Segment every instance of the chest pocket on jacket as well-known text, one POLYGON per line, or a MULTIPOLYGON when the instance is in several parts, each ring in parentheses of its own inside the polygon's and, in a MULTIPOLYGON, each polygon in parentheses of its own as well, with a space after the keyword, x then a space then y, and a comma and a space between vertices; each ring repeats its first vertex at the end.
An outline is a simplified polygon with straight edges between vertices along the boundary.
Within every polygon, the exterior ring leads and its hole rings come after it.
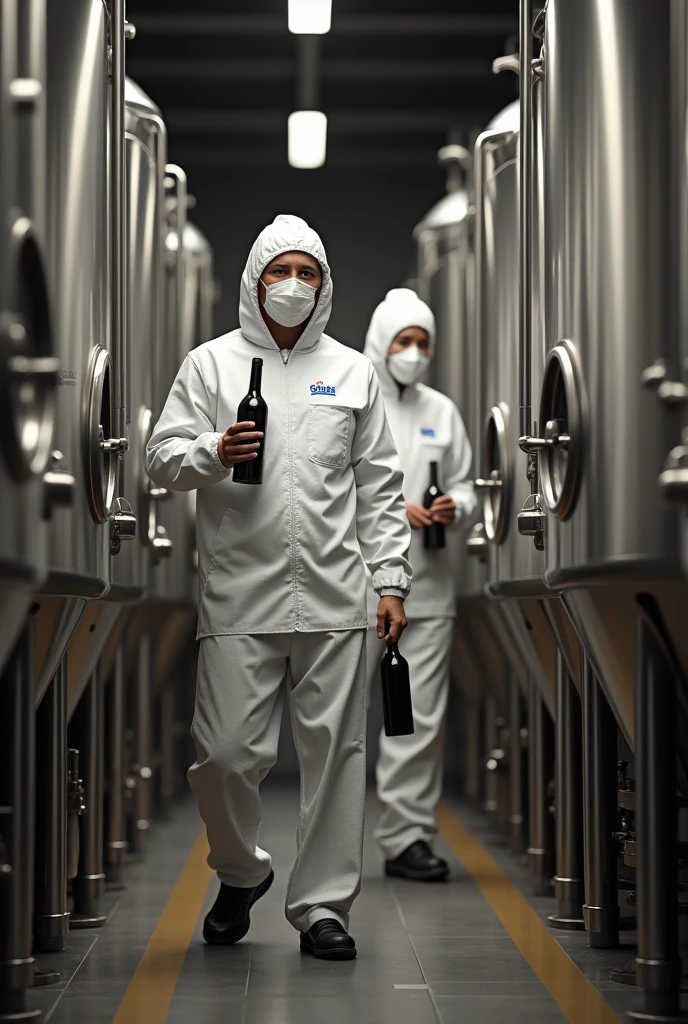
POLYGON ((349 440, 352 413, 350 408, 320 404, 311 404, 308 411, 308 457, 310 461, 323 466, 334 468, 343 468, 348 458, 349 440))

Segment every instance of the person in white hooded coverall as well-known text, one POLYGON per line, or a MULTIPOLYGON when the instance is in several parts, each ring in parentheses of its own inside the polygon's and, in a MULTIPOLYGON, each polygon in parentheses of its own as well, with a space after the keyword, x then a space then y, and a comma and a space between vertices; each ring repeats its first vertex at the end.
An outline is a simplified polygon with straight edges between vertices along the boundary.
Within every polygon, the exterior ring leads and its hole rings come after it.
POLYGON ((379 635, 392 642, 406 625, 403 602, 410 590, 409 531, 402 492, 402 471, 387 422, 377 376, 369 359, 323 334, 332 306, 332 282, 322 242, 303 220, 281 215, 258 235, 241 280, 240 329, 193 349, 181 367, 147 449, 147 471, 157 484, 175 490, 196 490, 200 589, 198 633, 200 647, 193 735, 198 759, 188 773, 210 841, 209 864, 220 876, 220 893, 203 926, 206 942, 231 945, 248 932, 251 907, 272 883, 271 856, 257 845, 261 817, 260 784, 276 760, 283 699, 287 689, 301 778, 297 855, 287 890, 286 915, 301 935, 301 949, 326 960, 355 957, 355 942, 347 933, 350 908, 360 888, 365 793, 366 637, 366 564, 379 598, 379 635), (269 412, 265 438, 249 422, 235 423, 238 406, 247 391, 253 357, 264 359, 262 390, 269 412), (232 479, 232 465, 253 459, 260 444, 264 444, 264 474, 261 486, 244 486, 232 479))
MULTIPOLYGON (((448 877, 448 864, 433 853, 432 842, 437 832, 436 809, 442 789, 444 721, 449 687, 449 665, 455 609, 455 563, 450 550, 424 550, 423 527, 435 520, 453 528, 469 523, 476 505, 472 485, 466 481, 472 461, 472 451, 460 413, 448 397, 417 381, 433 357, 436 324, 431 309, 410 289, 391 290, 373 313, 364 350, 377 370, 394 441, 402 463, 407 511, 412 530, 410 557, 414 575, 413 593, 406 604, 410 622, 400 649, 409 662, 415 723, 414 735, 398 737, 381 736, 376 785, 383 810, 375 835, 384 855, 386 874, 422 881, 437 881, 448 877), (422 506, 423 497, 430 483, 430 462, 437 462, 440 488, 445 492, 428 510, 422 506)), ((381 654, 380 645, 372 631, 369 640, 369 688, 376 677, 381 654)))

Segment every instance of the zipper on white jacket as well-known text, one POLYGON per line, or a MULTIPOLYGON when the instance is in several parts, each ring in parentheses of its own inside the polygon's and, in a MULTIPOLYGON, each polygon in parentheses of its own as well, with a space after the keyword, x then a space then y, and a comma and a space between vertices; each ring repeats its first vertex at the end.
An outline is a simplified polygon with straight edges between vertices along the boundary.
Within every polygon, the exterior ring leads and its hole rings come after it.
POLYGON ((287 419, 289 491, 291 549, 291 563, 292 591, 294 603, 294 630, 299 632, 301 625, 301 612, 297 584, 296 524, 297 514, 295 505, 296 495, 294 476, 294 439, 292 417, 292 410, 288 362, 291 349, 282 349, 281 353, 284 370, 284 396, 287 419))

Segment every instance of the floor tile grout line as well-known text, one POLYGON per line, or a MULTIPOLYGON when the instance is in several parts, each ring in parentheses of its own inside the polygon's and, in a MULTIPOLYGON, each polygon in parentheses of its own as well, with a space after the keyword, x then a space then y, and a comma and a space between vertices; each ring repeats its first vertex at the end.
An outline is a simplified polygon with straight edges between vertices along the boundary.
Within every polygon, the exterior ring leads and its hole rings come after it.
POLYGON ((85 952, 75 971, 73 973, 58 996, 54 1003, 44 1016, 45 1024, 47 1024, 53 1016, 65 994, 83 966, 98 941, 99 935, 94 935, 91 943, 85 952))

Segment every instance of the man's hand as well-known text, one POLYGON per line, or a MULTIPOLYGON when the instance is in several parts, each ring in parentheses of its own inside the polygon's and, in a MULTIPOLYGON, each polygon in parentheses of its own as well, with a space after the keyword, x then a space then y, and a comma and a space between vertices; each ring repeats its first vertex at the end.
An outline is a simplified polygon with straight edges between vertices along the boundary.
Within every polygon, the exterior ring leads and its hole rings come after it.
POLYGON ((456 506, 454 500, 447 494, 435 498, 429 510, 433 522, 441 523, 446 526, 450 526, 455 522, 456 506))
POLYGON ((228 469, 236 464, 252 460, 257 457, 257 451, 260 446, 260 440, 264 436, 262 432, 252 430, 256 424, 251 421, 237 422, 228 428, 218 442, 218 455, 223 466, 228 469))
POLYGON ((429 511, 420 505, 412 503, 407 503, 407 517, 412 528, 419 529, 432 524, 433 520, 429 511))
POLYGON ((404 602, 400 597, 391 596, 383 596, 380 600, 377 613, 377 634, 379 639, 383 639, 388 644, 396 643, 407 625, 407 621, 404 609, 404 602))

